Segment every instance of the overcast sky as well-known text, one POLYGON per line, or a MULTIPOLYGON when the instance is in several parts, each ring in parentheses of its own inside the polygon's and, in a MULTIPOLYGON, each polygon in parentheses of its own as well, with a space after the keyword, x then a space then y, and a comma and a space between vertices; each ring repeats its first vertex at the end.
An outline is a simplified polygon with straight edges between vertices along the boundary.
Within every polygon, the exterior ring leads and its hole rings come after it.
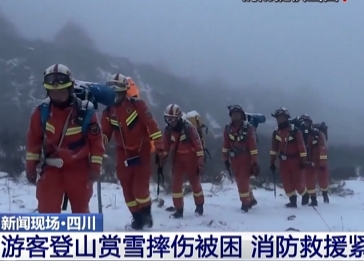
POLYGON ((0 5, 4 12, 15 24, 23 35, 33 38, 51 38, 70 18, 83 25, 96 40, 101 50, 128 57, 135 61, 150 62, 169 68, 179 75, 196 76, 203 78, 220 75, 236 86, 251 83, 270 88, 282 87, 299 93, 297 87, 305 85, 315 89, 322 98, 328 114, 346 114, 353 116, 353 111, 357 110, 355 117, 362 120, 364 90, 364 30, 364 0, 349 0, 345 3, 243 3, 239 0, 103 0, 64 0, 60 1, 40 0, 2 0, 0 5))

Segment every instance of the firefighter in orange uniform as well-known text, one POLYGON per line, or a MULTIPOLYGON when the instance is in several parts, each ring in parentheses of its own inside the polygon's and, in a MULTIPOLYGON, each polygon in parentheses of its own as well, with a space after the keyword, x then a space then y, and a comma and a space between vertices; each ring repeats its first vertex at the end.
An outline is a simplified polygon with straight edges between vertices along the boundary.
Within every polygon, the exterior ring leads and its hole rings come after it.
POLYGON ((307 164, 306 157, 307 157, 307 153, 302 133, 299 129, 289 123, 290 114, 286 108, 282 107, 275 111, 275 112, 272 116, 277 119, 278 128, 273 132, 272 139, 272 143, 270 152, 271 158, 271 163, 270 168, 274 174, 276 168, 275 163, 277 156, 280 161, 280 174, 284 189, 288 197, 290 202, 284 205, 289 208, 297 208, 297 199, 296 190, 302 197, 301 205, 307 205, 309 200, 309 195, 308 195, 304 179, 304 175, 303 171, 307 164))
MULTIPOLYGON (((127 92, 127 96, 129 97, 140 98, 140 93, 139 89, 136 84, 131 77, 126 77, 129 85, 129 88, 127 92)), ((151 151, 152 153, 156 151, 154 143, 154 141, 150 141, 151 145, 151 151)))
POLYGON ((171 104, 166 107, 164 114, 164 118, 167 125, 165 129, 163 138, 165 148, 168 155, 171 149, 173 152, 172 185, 172 191, 173 203, 176 211, 169 217, 174 218, 182 218, 184 210, 183 197, 183 184, 184 174, 187 174, 193 193, 195 204, 196 205, 195 214, 199 216, 203 215, 204 197, 201 184, 200 175, 202 173, 204 161, 204 153, 200 137, 195 126, 182 118, 183 112, 177 104, 171 104))
POLYGON ((241 210, 247 212, 251 207, 257 203, 250 187, 250 178, 252 175, 257 176, 259 173, 259 167, 257 159, 258 153, 255 128, 246 121, 246 116, 244 111, 240 105, 233 105, 228 107, 229 111, 229 115, 231 118, 231 123, 225 127, 223 138, 223 146, 222 150, 223 158, 226 168, 230 170, 230 164, 237 183, 238 190, 241 203, 241 210))
POLYGON ((144 226, 153 227, 153 221, 151 213, 151 201, 149 187, 150 176, 152 171, 150 151, 151 147, 150 140, 155 141, 156 151, 162 158, 164 154, 164 150, 161 132, 149 109, 144 101, 136 98, 127 97, 127 92, 129 85, 125 76, 121 74, 117 74, 112 76, 106 84, 115 90, 117 96, 115 105, 107 108, 103 112, 101 121, 103 134, 105 143, 107 143, 113 134, 117 145, 117 176, 122 187, 125 200, 133 217, 130 227, 136 230, 141 230, 144 226))
POLYGON ((38 200, 38 213, 60 213, 63 196, 67 194, 73 213, 89 213, 89 202, 93 193, 93 182, 97 180, 100 175, 102 160, 105 149, 102 140, 102 136, 96 115, 91 103, 84 103, 73 95, 74 82, 69 68, 61 64, 55 64, 45 70, 43 83, 49 97, 41 105, 36 108, 31 117, 30 124, 27 135, 26 172, 27 178, 31 183, 36 184, 36 196, 38 200), (40 178, 37 183, 37 166, 40 161, 42 150, 45 157, 40 178), (88 122, 82 117, 89 114, 88 122), (44 115, 44 110, 49 113, 44 115), (84 130, 82 126, 87 126, 84 130))
POLYGON ((329 203, 328 190, 329 185, 327 163, 327 148, 326 139, 324 133, 318 129, 311 126, 313 122, 310 116, 305 114, 300 116, 300 120, 304 122, 307 130, 307 134, 305 133, 305 137, 307 152, 307 159, 312 164, 305 169, 305 175, 308 193, 309 193, 311 200, 310 206, 316 206, 318 205, 316 193, 316 178, 317 180, 323 195, 324 203, 329 203))

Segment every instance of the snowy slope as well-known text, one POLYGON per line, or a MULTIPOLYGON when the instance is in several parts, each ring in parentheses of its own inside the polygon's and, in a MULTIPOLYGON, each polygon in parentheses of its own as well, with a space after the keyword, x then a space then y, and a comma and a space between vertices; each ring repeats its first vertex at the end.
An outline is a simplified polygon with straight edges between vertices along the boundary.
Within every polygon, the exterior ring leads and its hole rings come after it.
MULTIPOLYGON (((323 205, 320 197, 318 210, 319 214, 311 207, 300 207, 295 210, 290 210, 283 207, 287 200, 282 190, 278 189, 276 200, 273 196, 273 192, 260 189, 254 191, 259 204, 247 214, 240 213, 240 206, 235 185, 227 184, 219 192, 213 192, 211 184, 204 184, 205 200, 205 215, 201 217, 194 217, 194 205, 192 196, 186 196, 185 201, 185 217, 181 220, 168 219, 170 213, 161 208, 153 207, 154 225, 153 231, 273 231, 283 231, 291 227, 303 231, 356 231, 364 231, 364 225, 362 221, 364 197, 363 190, 364 181, 348 181, 346 186, 354 191, 354 195, 344 198, 337 196, 331 196, 331 204, 323 205), (287 220, 288 215, 296 215, 296 219, 292 221, 287 220)), ((35 188, 22 182, 16 184, 6 179, 0 179, 0 212, 10 213, 33 212, 36 207, 35 188)), ((125 226, 130 220, 130 214, 125 205, 121 190, 118 185, 110 184, 103 184, 102 188, 104 211, 104 226, 106 231, 123 231, 125 226)), ((91 203, 91 212, 97 212, 97 199, 95 193, 91 203)), ((170 195, 164 197, 167 207, 172 204, 170 195)), ((152 192, 155 197, 155 190, 152 186, 152 192)))

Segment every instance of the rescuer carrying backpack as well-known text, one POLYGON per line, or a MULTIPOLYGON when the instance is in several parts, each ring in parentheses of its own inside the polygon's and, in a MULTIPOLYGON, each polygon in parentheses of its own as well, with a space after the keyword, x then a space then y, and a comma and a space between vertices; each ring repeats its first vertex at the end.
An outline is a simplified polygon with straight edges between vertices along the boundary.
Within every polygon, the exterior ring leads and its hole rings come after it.
POLYGON ((205 139, 204 135, 206 134, 207 136, 208 132, 208 128, 202 121, 200 114, 196 111, 191 111, 189 112, 184 114, 183 117, 184 119, 189 121, 193 125, 195 126, 199 135, 204 149, 205 155, 205 163, 207 159, 206 156, 207 154, 210 159, 211 159, 211 156, 209 151, 205 146, 205 139))

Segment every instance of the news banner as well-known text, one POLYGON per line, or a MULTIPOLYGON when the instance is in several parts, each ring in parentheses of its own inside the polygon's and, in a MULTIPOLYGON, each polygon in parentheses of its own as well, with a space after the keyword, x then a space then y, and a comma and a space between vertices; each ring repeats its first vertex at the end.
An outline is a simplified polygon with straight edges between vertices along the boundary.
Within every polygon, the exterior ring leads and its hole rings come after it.
POLYGON ((0 234, 0 260, 121 260, 144 260, 148 259, 159 260, 222 260, 276 260, 280 259, 295 260, 364 260, 364 233, 349 233, 283 232, 279 233, 263 232, 256 233, 234 232, 154 232, 150 231, 136 232, 109 232, 103 230, 103 216, 98 214, 77 215, 67 214, 48 215, 40 214, 0 214, 1 223, 0 234))

